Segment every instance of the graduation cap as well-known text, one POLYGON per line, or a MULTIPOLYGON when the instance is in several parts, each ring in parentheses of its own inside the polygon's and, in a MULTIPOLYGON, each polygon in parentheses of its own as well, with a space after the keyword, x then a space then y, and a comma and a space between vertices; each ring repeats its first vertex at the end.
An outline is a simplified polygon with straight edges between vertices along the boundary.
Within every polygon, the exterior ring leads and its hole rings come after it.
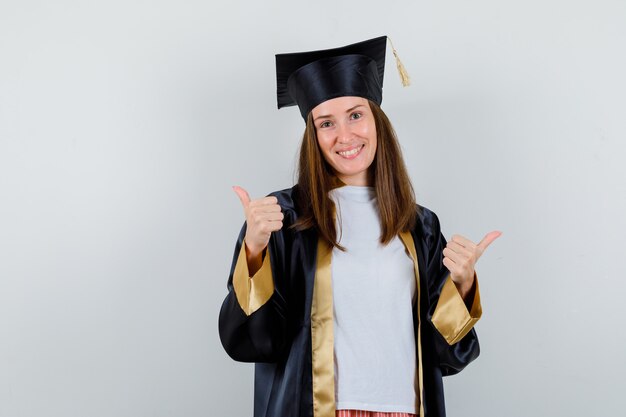
MULTIPOLYGON (((315 106, 329 99, 345 96, 356 96, 366 98, 380 105, 382 101, 382 92, 385 63, 387 36, 383 36, 338 48, 305 52, 276 54, 277 95, 278 108, 298 105, 302 116, 306 120, 308 114, 315 106)), ((394 55, 404 85, 409 85, 409 78, 392 45, 394 55)))

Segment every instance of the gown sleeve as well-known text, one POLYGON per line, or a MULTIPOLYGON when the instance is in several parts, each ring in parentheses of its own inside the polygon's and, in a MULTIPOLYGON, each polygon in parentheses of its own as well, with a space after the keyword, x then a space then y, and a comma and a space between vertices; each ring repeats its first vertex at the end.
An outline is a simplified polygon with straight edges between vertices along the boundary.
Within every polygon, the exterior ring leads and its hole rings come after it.
POLYGON ((281 263, 281 246, 283 246, 282 231, 272 233, 261 268, 257 271, 253 277, 249 277, 244 244, 246 224, 244 224, 237 241, 227 286, 228 293, 222 305, 219 316, 219 333, 222 344, 227 353, 235 360, 245 362, 275 362, 280 356, 286 344, 287 335, 286 303, 279 290, 275 289, 275 265, 281 263))
POLYGON ((439 357, 441 371, 444 376, 458 373, 479 355, 480 351, 477 335, 473 327, 482 315, 478 282, 475 281, 474 299, 466 305, 450 276, 449 270, 443 265, 443 250, 446 246, 446 238, 441 234, 439 221, 436 215, 430 211, 427 227, 428 231, 429 251, 427 265, 429 303, 428 304, 427 318, 434 328, 434 338, 435 348, 439 357), (467 305, 472 306, 468 310, 467 305))

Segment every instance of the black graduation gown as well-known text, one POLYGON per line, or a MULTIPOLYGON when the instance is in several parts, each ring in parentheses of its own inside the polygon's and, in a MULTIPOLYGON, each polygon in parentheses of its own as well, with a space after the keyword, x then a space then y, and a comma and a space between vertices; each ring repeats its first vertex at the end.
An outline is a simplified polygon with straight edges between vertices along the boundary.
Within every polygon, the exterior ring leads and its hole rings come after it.
MULTIPOLYGON (((285 216, 282 229, 271 236, 263 268, 269 270, 272 278, 265 278, 273 288, 250 289, 250 280, 235 291, 237 262, 245 264, 245 253, 242 248, 246 227, 244 223, 237 242, 227 287, 228 291, 219 315, 219 334, 225 350, 235 361, 255 362, 254 417, 334 417, 334 392, 324 398, 316 393, 327 388, 318 383, 314 394, 314 381, 318 366, 314 365, 316 355, 312 353, 312 307, 315 311, 314 289, 318 259, 318 236, 314 230, 296 231, 288 227, 297 219, 298 213, 294 198, 298 186, 274 193, 285 216)), ((418 207, 418 220, 410 235, 415 247, 418 274, 419 308, 414 308, 414 317, 418 363, 420 368, 420 404, 425 417, 445 417, 442 377, 458 373, 479 355, 479 344, 473 325, 481 315, 479 293, 476 287, 474 302, 469 313, 450 281, 448 271, 442 264, 442 252, 446 245, 436 214, 423 207, 418 207), (448 308, 438 307, 444 291, 448 308)))

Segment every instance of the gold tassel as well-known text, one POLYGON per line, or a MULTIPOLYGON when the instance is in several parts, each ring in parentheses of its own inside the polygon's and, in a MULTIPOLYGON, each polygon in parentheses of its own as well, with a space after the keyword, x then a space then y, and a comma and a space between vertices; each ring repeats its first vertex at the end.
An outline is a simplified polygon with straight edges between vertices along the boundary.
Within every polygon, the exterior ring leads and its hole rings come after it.
POLYGON ((410 85, 410 79, 409 75, 406 70, 397 53, 390 38, 388 37, 390 43, 392 48, 392 52, 393 52, 396 62, 397 67, 401 80, 403 86, 405 87, 410 85))

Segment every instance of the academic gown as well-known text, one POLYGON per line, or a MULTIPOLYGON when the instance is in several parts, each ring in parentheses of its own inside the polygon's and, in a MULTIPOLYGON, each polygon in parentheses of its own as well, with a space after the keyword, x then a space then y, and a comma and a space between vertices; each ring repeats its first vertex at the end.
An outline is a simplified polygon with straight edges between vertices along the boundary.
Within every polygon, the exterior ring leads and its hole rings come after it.
MULTIPOLYGON (((299 216, 295 195, 299 190, 295 187, 270 194, 277 198, 284 215, 282 230, 272 233, 261 269, 249 278, 243 242, 246 229, 245 223, 237 241, 227 286, 228 292, 219 314, 219 334, 225 350, 234 360, 255 363, 254 400, 254 417, 335 417, 333 346, 332 286, 330 280, 331 247, 312 229, 297 231, 290 227, 299 216)), ((417 206, 418 218, 414 229, 399 235, 414 263, 418 295, 413 311, 418 369, 419 413, 425 417, 445 417, 442 377, 458 373, 479 355, 479 343, 473 326, 482 314, 477 281, 473 300, 468 310, 442 262, 446 241, 441 232, 437 216, 427 208, 417 206)))

